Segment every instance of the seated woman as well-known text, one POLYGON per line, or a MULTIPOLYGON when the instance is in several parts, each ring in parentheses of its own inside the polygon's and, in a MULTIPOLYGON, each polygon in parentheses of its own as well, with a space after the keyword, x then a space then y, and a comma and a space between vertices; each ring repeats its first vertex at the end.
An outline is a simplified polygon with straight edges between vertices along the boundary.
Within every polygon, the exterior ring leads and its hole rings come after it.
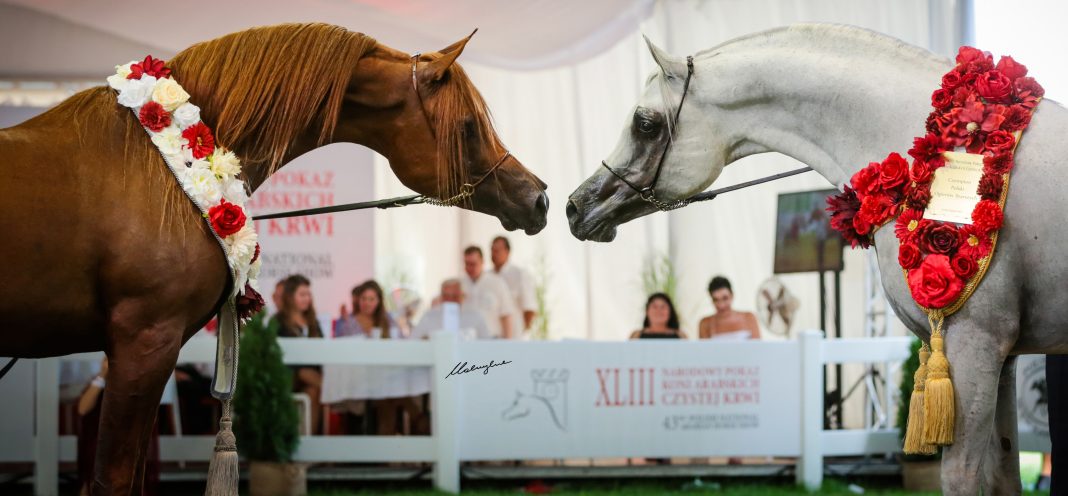
MULTIPOLYGON (((279 337, 323 338, 323 335, 316 316, 310 289, 310 281, 302 275, 292 275, 284 280, 279 311, 271 318, 279 322, 279 337)), ((309 366, 299 365, 294 367, 294 391, 307 394, 310 399, 310 414, 311 434, 315 435, 320 433, 322 372, 320 366, 309 366)))
POLYGON ((647 299, 643 328, 635 331, 630 335, 630 339, 688 339, 685 333, 679 330, 679 322, 675 308, 669 296, 664 293, 655 293, 647 299))
POLYGON ((732 310, 733 294, 730 283, 725 277, 717 276, 711 280, 708 288, 716 313, 702 319, 699 325, 699 339, 726 338, 760 339, 760 329, 755 315, 750 312, 732 310))
MULTIPOLYGON (((335 324, 335 337, 355 337, 367 339, 404 339, 405 337, 397 323, 385 308, 384 293, 380 285, 375 280, 368 280, 354 288, 352 292, 354 314, 349 316, 344 315, 335 324)), ((403 424, 397 420, 406 412, 410 419, 416 420, 420 417, 419 398, 410 396, 378 399, 372 400, 371 404, 377 418, 377 435, 392 435, 401 433, 403 424)), ((377 367, 373 380, 390 381, 396 376, 403 376, 407 370, 403 367, 377 367)))

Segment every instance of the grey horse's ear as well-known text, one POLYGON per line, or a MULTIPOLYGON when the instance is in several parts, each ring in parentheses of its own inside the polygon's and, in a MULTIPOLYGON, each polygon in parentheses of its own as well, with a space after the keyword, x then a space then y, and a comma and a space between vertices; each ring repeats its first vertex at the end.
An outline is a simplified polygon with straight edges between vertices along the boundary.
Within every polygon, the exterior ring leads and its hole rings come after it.
POLYGON ((654 60, 660 68, 666 75, 676 77, 684 77, 687 73, 687 66, 684 58, 676 57, 669 54, 665 51, 654 44, 648 37, 643 34, 643 38, 647 45, 654 60))

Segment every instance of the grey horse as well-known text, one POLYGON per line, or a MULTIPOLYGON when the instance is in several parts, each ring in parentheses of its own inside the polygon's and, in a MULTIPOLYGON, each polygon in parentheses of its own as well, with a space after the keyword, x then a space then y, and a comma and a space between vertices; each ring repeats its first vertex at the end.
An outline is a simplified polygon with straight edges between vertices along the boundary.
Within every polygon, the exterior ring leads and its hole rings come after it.
MULTIPOLYGON (((646 194, 662 204, 684 199, 710 186, 728 164, 755 153, 779 152, 800 160, 841 188, 858 169, 892 151, 905 152, 924 131, 924 122, 931 109, 930 96, 953 63, 928 51, 867 30, 838 25, 798 25, 744 36, 694 55, 694 70, 685 99, 679 107, 687 77, 687 61, 648 45, 660 69, 651 75, 617 146, 600 168, 571 194, 566 210, 572 233, 581 240, 612 241, 619 225, 658 210, 635 191, 652 184, 660 166, 655 190, 646 194)), ((955 443, 943 451, 942 473, 944 494, 1020 494, 1015 401, 1015 356, 1021 354, 1068 354, 1068 293, 1061 287, 1068 278, 1068 264, 1059 255, 1068 245, 1068 233, 1058 213, 1068 209, 1063 161, 1068 154, 1068 112, 1056 102, 1042 101, 1019 146, 997 251, 985 279, 963 309, 947 319, 946 349, 956 390, 955 443)), ((891 227, 877 231, 875 241, 884 288, 897 315, 919 338, 930 339, 927 317, 913 301, 897 261, 898 243, 891 227)))

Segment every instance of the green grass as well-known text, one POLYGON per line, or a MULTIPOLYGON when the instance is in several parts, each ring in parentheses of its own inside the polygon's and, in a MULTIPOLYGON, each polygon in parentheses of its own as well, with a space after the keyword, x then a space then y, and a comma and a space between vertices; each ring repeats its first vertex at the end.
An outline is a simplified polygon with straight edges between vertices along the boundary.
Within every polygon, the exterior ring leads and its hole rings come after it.
MULTIPOLYGON (((621 481, 611 482, 595 481, 554 483, 551 494, 573 496, 598 496, 619 495, 626 496, 673 495, 688 496, 698 494, 707 494, 721 496, 759 496, 816 495, 843 496, 857 494, 851 491, 847 483, 837 480, 826 480, 820 492, 808 493, 801 488, 788 484, 763 484, 739 482, 705 482, 700 486, 695 486, 692 481, 659 480, 655 481, 621 481)), ((309 496, 360 496, 376 494, 386 494, 392 496, 415 496, 446 495, 446 493, 425 489, 390 489, 379 486, 360 490, 330 489, 312 489, 309 496)), ((506 488, 480 488, 477 483, 467 483, 468 487, 476 486, 462 491, 462 495, 491 496, 512 496, 524 493, 518 483, 506 488)), ((908 492, 900 489, 871 487, 861 482, 865 495, 892 496, 905 496, 936 495, 940 493, 908 492)), ((1024 491, 1024 495, 1049 493, 1033 493, 1024 491)))

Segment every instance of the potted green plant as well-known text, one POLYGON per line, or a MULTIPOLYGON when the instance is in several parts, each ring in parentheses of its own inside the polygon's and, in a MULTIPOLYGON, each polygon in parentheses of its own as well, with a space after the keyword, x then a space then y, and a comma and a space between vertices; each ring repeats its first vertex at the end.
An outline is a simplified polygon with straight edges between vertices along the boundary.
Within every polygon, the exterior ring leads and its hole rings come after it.
POLYGON ((234 398, 235 423, 234 428, 239 451, 249 462, 250 495, 255 496, 299 496, 307 493, 306 465, 291 462, 299 443, 297 408, 292 397, 292 371, 282 363, 283 354, 278 342, 279 322, 273 318, 265 325, 265 312, 261 312, 245 326, 240 343, 238 385, 234 398))
MULTIPOLYGON (((902 453, 900 457, 904 489, 911 491, 941 491, 940 473, 941 469, 940 453, 929 455, 906 454, 902 453)), ((909 358, 903 363, 897 417, 897 427, 903 439, 906 429, 911 397, 914 386, 914 376, 919 366, 919 350, 922 344, 919 339, 913 338, 909 358)))

